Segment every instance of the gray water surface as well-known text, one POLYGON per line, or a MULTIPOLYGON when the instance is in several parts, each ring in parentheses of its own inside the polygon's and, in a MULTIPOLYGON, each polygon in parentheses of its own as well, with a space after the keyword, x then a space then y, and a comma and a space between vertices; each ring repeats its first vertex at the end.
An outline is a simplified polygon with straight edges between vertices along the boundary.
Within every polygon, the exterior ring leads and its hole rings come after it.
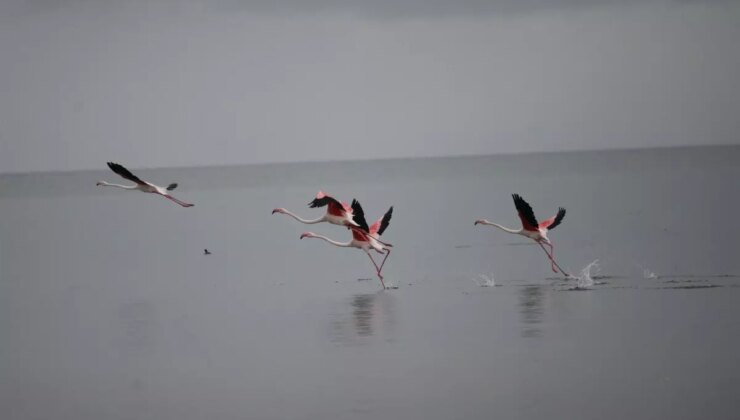
POLYGON ((141 177, 160 184, 179 182, 176 196, 197 205, 187 210, 157 196, 94 186, 98 179, 121 182, 111 171, 0 176, 0 419, 426 419, 736 419, 740 408, 740 321, 739 194, 740 147, 635 151, 134 171, 141 177), (395 216, 383 238, 395 246, 384 272, 397 290, 381 290, 366 254, 298 236, 308 229, 344 242, 350 238, 346 229, 325 224, 306 226, 270 210, 283 206, 311 219, 322 212, 305 206, 320 188, 346 200, 360 199, 371 223, 393 204, 395 216), (574 274, 596 259, 601 270, 589 290, 573 290, 577 282, 552 273, 542 250, 519 237, 472 224, 479 217, 517 228, 519 224, 510 194, 522 194, 542 220, 562 206, 569 210, 563 224, 551 233, 559 263, 574 274), (480 287, 481 274, 495 279, 496 287, 480 287))

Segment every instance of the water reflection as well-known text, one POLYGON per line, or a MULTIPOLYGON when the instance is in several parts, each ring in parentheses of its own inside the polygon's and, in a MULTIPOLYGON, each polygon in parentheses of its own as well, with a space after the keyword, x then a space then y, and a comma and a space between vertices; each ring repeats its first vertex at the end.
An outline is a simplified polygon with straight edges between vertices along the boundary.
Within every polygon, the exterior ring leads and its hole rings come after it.
POLYGON ((519 295, 519 302, 522 326, 522 337, 539 337, 543 334, 540 325, 543 320, 543 305, 544 295, 543 286, 536 285, 532 286, 527 286, 522 288, 519 295))
POLYGON ((355 332, 360 336, 373 336, 373 327, 372 322, 374 306, 373 304, 377 295, 373 294, 364 294, 362 295, 357 295, 352 298, 351 306, 353 307, 353 315, 352 319, 354 323, 355 332))
POLYGON ((332 315, 330 334, 331 342, 353 345, 364 345, 379 338, 385 341, 393 341, 396 322, 395 311, 395 297, 390 293, 380 291, 373 293, 355 295, 342 302, 338 311, 332 315))

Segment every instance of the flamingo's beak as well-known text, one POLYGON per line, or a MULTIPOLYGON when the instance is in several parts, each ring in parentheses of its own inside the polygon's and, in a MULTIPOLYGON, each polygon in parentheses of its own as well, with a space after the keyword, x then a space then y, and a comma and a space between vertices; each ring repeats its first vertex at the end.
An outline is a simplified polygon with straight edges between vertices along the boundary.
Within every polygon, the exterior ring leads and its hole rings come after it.
POLYGON ((276 212, 280 212, 280 209, 277 209, 277 208, 273 210, 272 213, 273 214, 278 213, 276 212))
POLYGON ((100 186, 103 185, 102 182, 100 182, 100 181, 96 183, 96 186, 100 186))
POLYGON ((476 220, 474 223, 474 225, 477 225, 482 222, 480 220, 476 220))
POLYGON ((309 236, 309 234, 307 233, 303 233, 300 237, 300 239, 302 239, 309 236))

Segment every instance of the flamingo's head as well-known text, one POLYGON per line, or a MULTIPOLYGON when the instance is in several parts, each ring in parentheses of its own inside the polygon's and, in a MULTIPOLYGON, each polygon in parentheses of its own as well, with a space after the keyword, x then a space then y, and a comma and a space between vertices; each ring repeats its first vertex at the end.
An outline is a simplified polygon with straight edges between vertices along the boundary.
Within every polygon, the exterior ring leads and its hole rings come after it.
POLYGON ((300 239, 307 238, 312 238, 316 236, 313 232, 304 232, 300 237, 300 239))
POLYGON ((104 186, 106 184, 105 181, 98 181, 96 184, 96 186, 104 186))
POLYGON ((487 220, 483 219, 479 219, 474 222, 474 225, 483 224, 489 224, 489 222, 487 220))
POLYGON ((272 214, 279 213, 284 214, 286 211, 286 209, 282 208, 277 208, 272 211, 272 214))

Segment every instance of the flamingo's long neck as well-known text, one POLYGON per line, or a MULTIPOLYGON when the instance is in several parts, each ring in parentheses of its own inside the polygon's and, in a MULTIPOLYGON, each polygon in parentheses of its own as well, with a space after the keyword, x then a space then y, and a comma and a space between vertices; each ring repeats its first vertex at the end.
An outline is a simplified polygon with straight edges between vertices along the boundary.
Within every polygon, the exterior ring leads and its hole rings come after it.
POLYGON ((512 234, 521 234, 521 231, 519 230, 512 229, 502 226, 498 224, 485 221, 481 224, 492 226, 512 234))
POLYGON ((286 214, 298 221, 305 224, 314 224, 322 222, 326 220, 326 216, 323 216, 317 219, 311 220, 304 219, 291 212, 287 210, 284 210, 284 214, 286 214))
POLYGON ((100 184, 102 186, 106 186, 119 188, 123 189, 132 190, 137 189, 137 185, 130 186, 118 184, 115 184, 102 181, 100 184))
POLYGON ((339 242, 331 239, 322 235, 315 234, 310 237, 321 239, 329 243, 338 247, 351 247, 351 241, 349 242, 339 242))

